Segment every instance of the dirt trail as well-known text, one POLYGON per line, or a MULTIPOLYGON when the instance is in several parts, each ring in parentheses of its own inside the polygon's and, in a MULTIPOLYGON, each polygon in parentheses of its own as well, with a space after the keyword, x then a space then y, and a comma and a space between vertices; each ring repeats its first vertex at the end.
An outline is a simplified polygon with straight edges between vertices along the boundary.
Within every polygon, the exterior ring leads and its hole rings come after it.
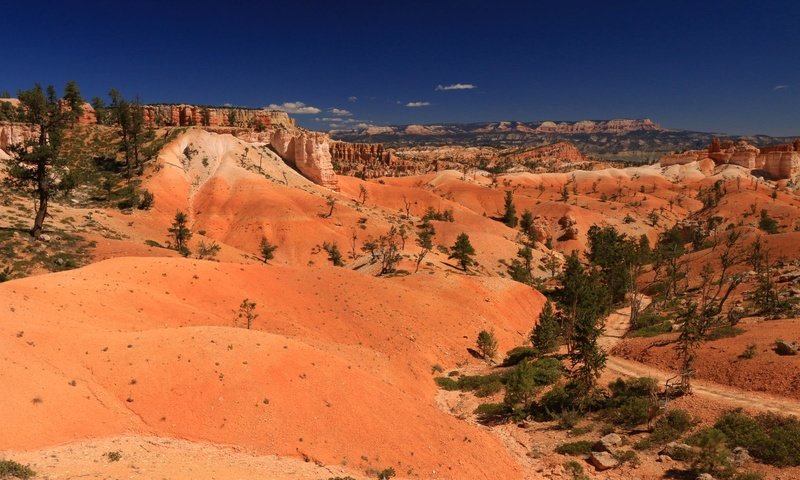
MULTIPOLYGON (((742 390, 708 381, 694 379, 692 383, 693 394, 731 405, 748 409, 800 416, 800 401, 749 391, 742 390)), ((623 376, 645 376, 655 378, 661 385, 669 378, 675 376, 675 372, 663 370, 646 364, 609 355, 606 367, 606 371, 623 376)), ((630 325, 630 306, 620 309, 610 314, 606 321, 606 334, 598 341, 602 347, 609 351, 622 340, 630 325)), ((644 297, 642 301, 642 309, 650 303, 650 298, 644 297)))

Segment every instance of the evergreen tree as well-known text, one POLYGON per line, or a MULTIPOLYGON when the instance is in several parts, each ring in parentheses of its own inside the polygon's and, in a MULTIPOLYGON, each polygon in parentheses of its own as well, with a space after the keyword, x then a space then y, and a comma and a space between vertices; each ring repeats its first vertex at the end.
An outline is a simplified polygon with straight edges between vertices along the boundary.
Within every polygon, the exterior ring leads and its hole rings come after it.
MULTIPOLYGON (((47 215, 50 197, 53 189, 52 178, 58 174, 63 177, 65 164, 61 151, 63 133, 68 124, 75 120, 77 111, 66 111, 62 106, 53 86, 48 86, 46 92, 37 83, 32 89, 18 92, 17 96, 20 101, 20 111, 23 120, 38 127, 38 138, 10 148, 13 157, 7 161, 7 176, 5 180, 9 186, 30 191, 36 199, 34 222, 29 234, 36 239, 41 235, 45 219, 47 215)), ((78 87, 74 85, 72 101, 76 101, 75 91, 78 87)))
POLYGON ((455 243, 451 248, 451 253, 448 259, 456 259, 463 270, 467 271, 470 265, 474 264, 474 259, 472 258, 475 254, 474 248, 470 242, 469 237, 465 232, 458 235, 455 243))
POLYGON ((498 347, 497 341, 494 334, 493 328, 491 331, 482 330, 477 337, 476 345, 479 352, 488 363, 492 363, 495 356, 496 356, 498 347))
POLYGON ((192 231, 188 228, 188 216, 183 212, 178 211, 174 217, 174 221, 168 231, 174 241, 174 248, 184 256, 188 256, 191 252, 188 248, 188 242, 193 235, 192 231))
POLYGON ((69 117, 72 126, 83 114, 83 108, 84 100, 81 96, 79 87, 75 81, 68 81, 64 90, 64 98, 63 96, 64 103, 68 110, 66 113, 69 117))
POLYGON ((556 350, 558 346, 559 328, 558 318, 555 312, 552 302, 548 300, 545 304, 539 316, 538 321, 531 334, 531 342, 541 356, 556 350))
POLYGON ((270 243, 266 237, 262 237, 260 244, 260 250, 264 263, 266 263, 274 258, 274 252, 278 247, 270 243))
POLYGON ((433 249, 433 237, 435 234, 435 229, 431 223, 425 223, 417 234, 416 245, 420 248, 420 252, 417 255, 416 260, 415 273, 418 272, 420 266, 426 255, 433 249))
POLYGON ((518 220, 516 214, 516 208, 513 201, 513 193, 511 190, 507 190, 505 196, 505 211, 503 217, 503 223, 507 226, 511 228, 515 228, 518 224, 518 220))
POLYGON ((520 228, 522 232, 527 238, 529 243, 533 244, 535 240, 534 217, 531 211, 526 208, 520 218, 520 228))

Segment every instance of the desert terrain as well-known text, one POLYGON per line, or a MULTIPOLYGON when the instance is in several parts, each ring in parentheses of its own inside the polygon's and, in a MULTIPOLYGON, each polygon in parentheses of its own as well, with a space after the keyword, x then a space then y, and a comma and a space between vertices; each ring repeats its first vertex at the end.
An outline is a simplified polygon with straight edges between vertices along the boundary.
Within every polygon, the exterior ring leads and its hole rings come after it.
MULTIPOLYGON (((25 154, 12 146, 37 139, 37 130, 21 120, 0 123, 4 187, 0 196, 0 384, 5 394, 0 406, 0 457, 34 471, 8 471, 20 478, 275 478, 285 479, 382 478, 567 479, 690 478, 705 471, 726 478, 800 478, 796 451, 778 461, 730 442, 717 442, 710 467, 705 436, 722 415, 738 408, 749 419, 763 414, 800 415, 799 292, 800 197, 796 193, 800 154, 790 143, 775 151, 734 143, 632 167, 593 158, 567 143, 506 149, 453 146, 412 146, 390 155, 299 128, 282 112, 215 110, 159 105, 143 107, 148 136, 129 166, 117 124, 101 122, 95 110, 67 129, 63 146, 69 169, 52 172, 57 181, 82 171, 81 181, 67 191, 53 191, 41 232, 28 234, 38 207, 31 190, 12 181, 25 154), (691 414, 692 422, 668 441, 689 441, 683 458, 654 439, 661 420, 677 410, 691 414), (583 313, 569 317, 570 265, 580 265, 581 298, 610 289, 583 313), (552 302, 560 318, 556 342, 548 351, 531 340, 552 302), (574 345, 592 348, 604 361, 586 379, 577 372, 589 363, 574 345), (554 411, 547 396, 578 385, 587 388, 554 411), (639 245, 641 257, 604 261, 601 243, 609 251, 639 245), (690 371, 675 351, 692 332, 690 371), (691 383, 676 391, 665 386, 683 371, 691 383), (630 280, 612 293, 618 262, 630 280), (653 379, 647 394, 632 393, 639 378, 653 379), (689 332, 690 317, 708 321, 689 332), (474 252, 459 253, 465 237, 474 252)), ((625 136, 636 123, 609 123, 625 136)), ((583 124, 578 134, 601 127, 583 124)))

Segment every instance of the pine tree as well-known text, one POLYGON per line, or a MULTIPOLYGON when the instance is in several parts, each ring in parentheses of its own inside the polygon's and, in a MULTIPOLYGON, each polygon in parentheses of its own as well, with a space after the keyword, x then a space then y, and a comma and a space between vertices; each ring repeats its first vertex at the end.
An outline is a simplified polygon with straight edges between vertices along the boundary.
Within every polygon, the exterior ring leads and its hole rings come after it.
POLYGON ((479 334, 477 338, 476 344, 478 351, 487 362, 488 363, 492 363, 495 356, 496 356, 498 347, 497 341, 494 334, 494 330, 493 329, 489 331, 483 329, 479 334))
POLYGON ((511 190, 507 190, 505 197, 505 211, 503 217, 503 223, 507 226, 511 228, 515 228, 518 224, 518 220, 516 214, 516 208, 513 201, 513 193, 511 190))
POLYGON ((526 209, 520 218, 520 229, 527 238, 529 243, 532 244, 535 242, 534 217, 530 210, 526 209))
POLYGON ((260 244, 260 250, 264 263, 266 263, 274 258, 274 252, 278 247, 270 243, 266 237, 262 237, 260 244))
POLYGON ((457 238, 455 243, 451 248, 451 253, 448 259, 456 259, 463 270, 467 271, 469 266, 475 263, 473 257, 475 253, 474 247, 470 244, 469 236, 465 233, 461 233, 457 238))
POLYGON ((416 261, 415 273, 418 272, 420 266, 426 255, 433 249, 433 237, 435 234, 435 230, 432 224, 426 222, 417 234, 416 245, 420 248, 420 252, 417 254, 416 261))
POLYGON ((559 328, 559 323, 552 302, 548 300, 545 304, 539 316, 538 321, 531 334, 531 340, 532 344, 539 354, 542 355, 555 351, 558 346, 559 328))
MULTIPOLYGON (((63 174, 65 165, 61 153, 61 147, 64 130, 80 110, 70 111, 64 110, 53 86, 48 86, 46 92, 37 83, 32 89, 18 92, 23 120, 38 127, 38 138, 11 148, 12 158, 7 161, 7 175, 5 182, 12 187, 25 189, 31 192, 38 202, 35 206, 34 224, 30 231, 32 237, 37 238, 41 235, 45 219, 47 215, 50 197, 53 189, 52 180, 56 173, 63 174)), ((75 84, 72 88, 70 101, 82 103, 75 84)))
POLYGON ((188 242, 193 235, 192 231, 188 228, 188 216, 183 212, 178 211, 174 217, 174 221, 168 231, 174 241, 174 248, 184 256, 188 256, 191 252, 188 248, 188 242))

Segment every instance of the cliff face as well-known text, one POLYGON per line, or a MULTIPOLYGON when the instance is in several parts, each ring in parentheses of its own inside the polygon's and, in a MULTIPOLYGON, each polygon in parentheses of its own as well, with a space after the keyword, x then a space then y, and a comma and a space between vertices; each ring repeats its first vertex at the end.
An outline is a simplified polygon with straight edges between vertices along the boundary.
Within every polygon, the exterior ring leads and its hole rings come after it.
POLYGON ((36 126, 28 124, 7 122, 0 122, 0 159, 4 159, 9 158, 8 147, 38 138, 39 130, 36 126))
POLYGON ((744 143, 710 152, 706 150, 693 150, 677 154, 670 154, 662 156, 659 160, 660 166, 664 167, 687 164, 693 162, 699 162, 709 158, 716 165, 734 164, 752 170, 759 170, 765 173, 775 180, 787 179, 800 175, 800 151, 795 151, 795 147, 800 147, 800 141, 793 144, 789 144, 770 146, 760 149, 748 144, 744 143))
POLYGON ((178 105, 170 105, 157 104, 144 106, 144 114, 146 126, 221 126, 247 128, 263 128, 275 126, 295 127, 295 122, 285 112, 262 109, 254 109, 230 107, 204 107, 184 104, 178 105))
POLYGON ((282 158, 292 164, 305 176, 316 183, 331 189, 338 190, 338 182, 334 171, 330 152, 329 139, 326 134, 301 130, 275 129, 269 136, 269 143, 282 158))
POLYGON ((567 122, 543 122, 533 130, 542 133, 559 133, 563 134, 580 133, 626 133, 641 130, 651 131, 662 130, 661 126, 649 119, 616 119, 604 121, 592 121, 588 120, 571 123, 567 122))
POLYGON ((363 178, 371 178, 414 173, 411 163, 402 161, 394 155, 381 144, 335 142, 330 142, 330 152, 334 167, 337 173, 350 176, 359 176, 363 178))
POLYGON ((560 162, 573 163, 581 163, 587 161, 587 158, 573 145, 567 142, 559 142, 554 144, 528 149, 518 153, 515 153, 505 156, 510 160, 518 162, 549 160, 556 160, 560 162))

